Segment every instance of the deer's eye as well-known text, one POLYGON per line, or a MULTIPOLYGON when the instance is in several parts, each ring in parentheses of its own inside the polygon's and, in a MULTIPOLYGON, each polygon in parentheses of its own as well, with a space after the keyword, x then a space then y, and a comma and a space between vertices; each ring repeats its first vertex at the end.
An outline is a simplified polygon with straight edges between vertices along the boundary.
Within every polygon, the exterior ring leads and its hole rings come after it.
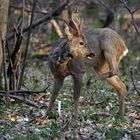
POLYGON ((84 42, 80 42, 80 45, 84 45, 84 42))

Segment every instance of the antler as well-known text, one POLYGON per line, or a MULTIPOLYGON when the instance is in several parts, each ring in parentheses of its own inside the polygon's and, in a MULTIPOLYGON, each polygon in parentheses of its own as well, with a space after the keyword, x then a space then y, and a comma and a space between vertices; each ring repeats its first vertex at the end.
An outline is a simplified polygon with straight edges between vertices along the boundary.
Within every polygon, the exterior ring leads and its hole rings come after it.
POLYGON ((72 16, 71 19, 73 20, 71 20, 75 26, 76 30, 77 30, 78 34, 80 34, 82 30, 83 21, 80 17, 78 12, 74 12, 73 14, 72 12, 72 16))
POLYGON ((79 16, 79 12, 75 11, 77 12, 73 12, 71 16, 71 18, 69 22, 68 26, 66 26, 65 31, 69 39, 71 39, 73 35, 78 35, 82 34, 82 28, 83 22, 81 18, 79 16))

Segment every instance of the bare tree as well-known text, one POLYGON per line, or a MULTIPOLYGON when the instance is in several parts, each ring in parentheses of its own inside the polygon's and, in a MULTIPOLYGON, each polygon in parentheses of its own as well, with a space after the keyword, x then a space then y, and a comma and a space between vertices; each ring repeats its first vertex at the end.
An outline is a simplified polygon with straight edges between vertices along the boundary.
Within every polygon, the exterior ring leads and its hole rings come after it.
POLYGON ((9 0, 0 0, 0 89, 2 89, 2 67, 3 55, 2 46, 5 46, 6 42, 6 38, 7 28, 7 18, 8 14, 9 0))

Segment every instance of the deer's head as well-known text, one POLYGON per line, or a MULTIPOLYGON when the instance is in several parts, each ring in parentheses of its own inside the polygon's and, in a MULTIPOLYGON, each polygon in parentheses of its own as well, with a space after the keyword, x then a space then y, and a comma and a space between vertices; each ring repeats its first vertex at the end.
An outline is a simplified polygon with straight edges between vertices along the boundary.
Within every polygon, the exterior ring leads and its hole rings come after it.
POLYGON ((83 27, 83 23, 81 19, 79 18, 78 13, 73 13, 72 16, 71 20, 70 20, 68 25, 66 26, 65 31, 68 41, 67 40, 68 44, 68 48, 69 52, 73 58, 82 58, 87 57, 90 53, 87 47, 87 41, 85 37, 82 29, 83 27))

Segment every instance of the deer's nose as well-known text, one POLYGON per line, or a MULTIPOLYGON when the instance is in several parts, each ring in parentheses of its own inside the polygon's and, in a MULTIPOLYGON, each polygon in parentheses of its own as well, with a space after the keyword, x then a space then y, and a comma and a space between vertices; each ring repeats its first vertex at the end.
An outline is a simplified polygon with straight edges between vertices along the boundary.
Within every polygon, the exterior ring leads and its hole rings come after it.
POLYGON ((96 56, 96 54, 92 52, 87 55, 85 56, 89 59, 91 59, 96 56))

